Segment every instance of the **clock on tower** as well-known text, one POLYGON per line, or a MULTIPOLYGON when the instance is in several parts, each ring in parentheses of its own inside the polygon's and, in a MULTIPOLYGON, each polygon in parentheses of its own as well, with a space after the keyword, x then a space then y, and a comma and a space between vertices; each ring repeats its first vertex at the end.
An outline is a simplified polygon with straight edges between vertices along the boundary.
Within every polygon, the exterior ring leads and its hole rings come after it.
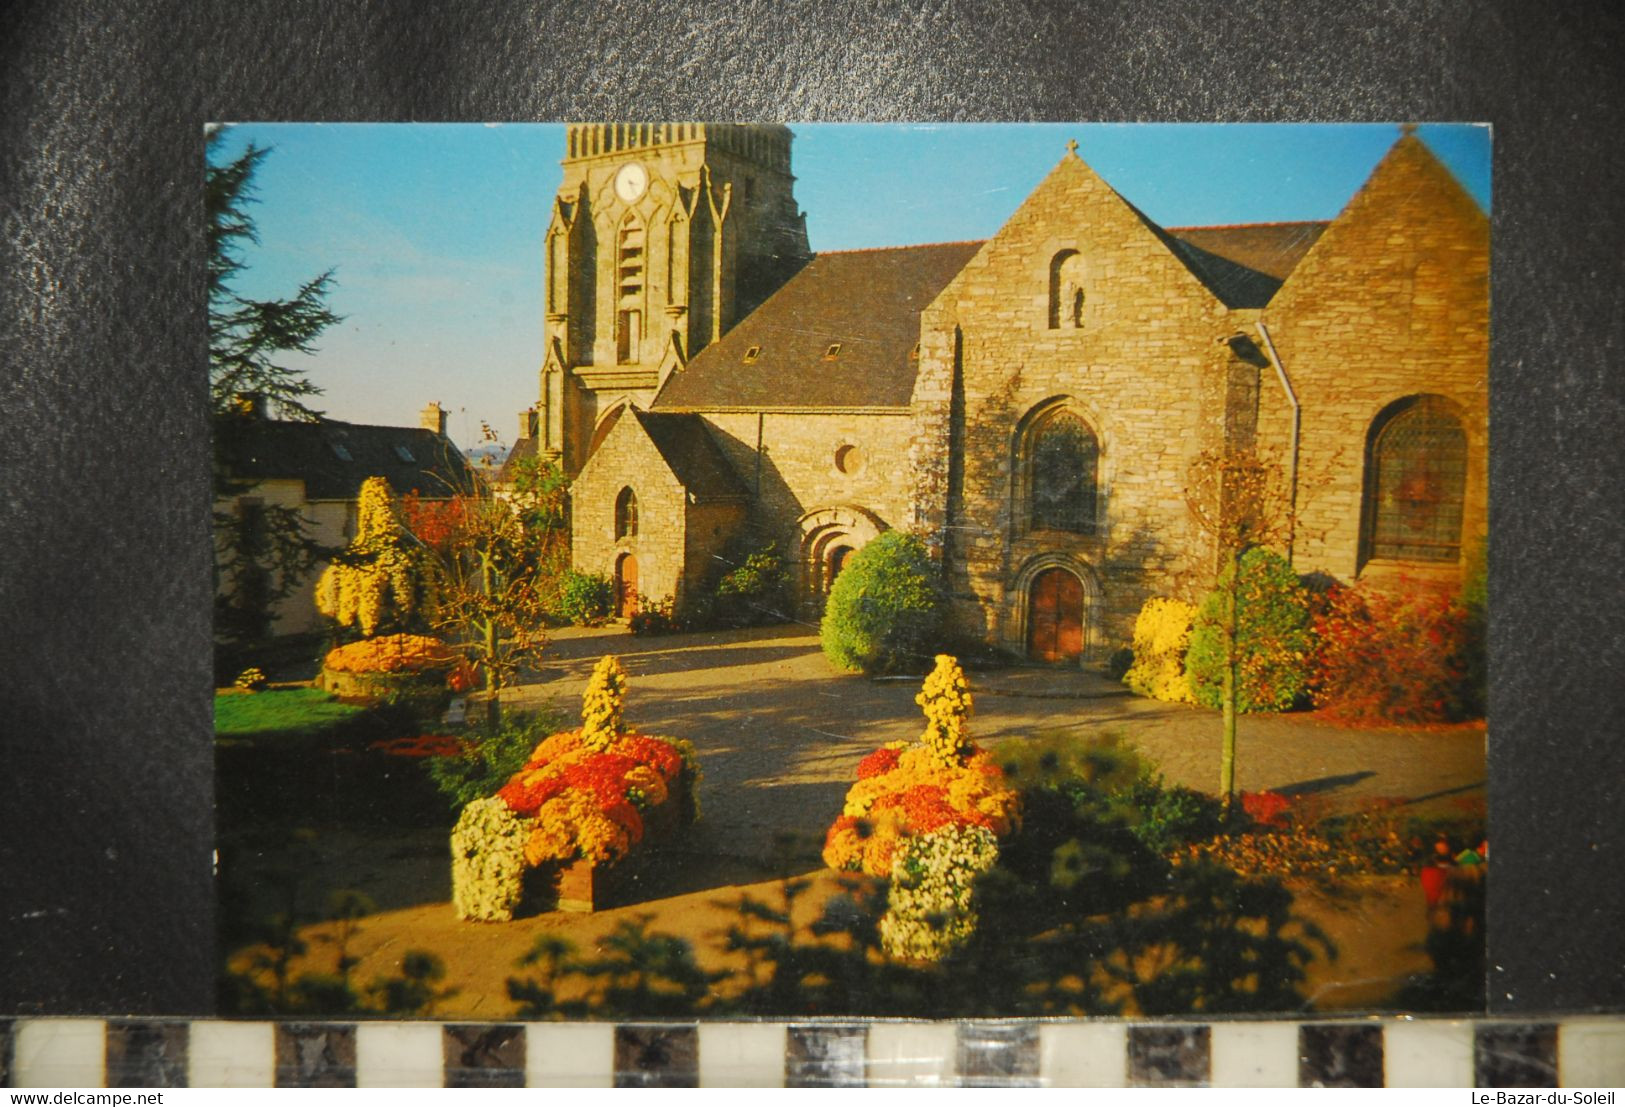
POLYGON ((795 203, 790 165, 791 131, 782 125, 668 124, 576 124, 567 128, 563 176, 546 242, 546 350, 539 410, 538 446, 544 455, 559 458, 572 477, 584 461, 596 425, 622 399, 647 408, 664 379, 769 296, 809 259, 804 217, 795 203))

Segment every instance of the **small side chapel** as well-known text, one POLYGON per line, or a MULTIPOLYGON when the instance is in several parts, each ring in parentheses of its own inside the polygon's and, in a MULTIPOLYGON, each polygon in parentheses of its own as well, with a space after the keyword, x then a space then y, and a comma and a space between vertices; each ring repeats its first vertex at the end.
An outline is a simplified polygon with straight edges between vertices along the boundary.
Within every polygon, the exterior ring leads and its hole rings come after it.
POLYGON ((1163 228, 1150 220, 1070 149, 990 240, 812 254, 792 190, 790 129, 779 125, 599 124, 568 127, 564 178, 546 240, 546 350, 538 406, 522 415, 517 453, 558 460, 572 480, 573 564, 616 581, 618 614, 630 614, 639 595, 677 598, 703 585, 730 539, 748 527, 795 563, 801 618, 816 619, 831 583, 853 552, 889 527, 917 532, 938 557, 952 601, 953 630, 1036 660, 1095 660, 1129 638, 1137 610, 1151 595, 1199 596, 1212 563, 1182 497, 1191 462, 1201 450, 1264 446, 1315 481, 1291 555, 1296 568, 1342 579, 1456 581, 1487 526, 1489 218, 1413 131, 1406 131, 1333 221, 1163 228))

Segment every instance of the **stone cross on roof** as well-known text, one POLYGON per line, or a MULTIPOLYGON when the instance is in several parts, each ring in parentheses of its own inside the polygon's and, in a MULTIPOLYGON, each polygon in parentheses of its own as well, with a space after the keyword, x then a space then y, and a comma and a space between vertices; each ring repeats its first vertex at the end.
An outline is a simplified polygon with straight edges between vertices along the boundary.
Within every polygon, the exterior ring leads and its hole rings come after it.
POLYGON ((1067 150, 1069 154, 1076 156, 1078 147, 1078 142, 1074 139, 1068 139, 1066 145, 1067 150))

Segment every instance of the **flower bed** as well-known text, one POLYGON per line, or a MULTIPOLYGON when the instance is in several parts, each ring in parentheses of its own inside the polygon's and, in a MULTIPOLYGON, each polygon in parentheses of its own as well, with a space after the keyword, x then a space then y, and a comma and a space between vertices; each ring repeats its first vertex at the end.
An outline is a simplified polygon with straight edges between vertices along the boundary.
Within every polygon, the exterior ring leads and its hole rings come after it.
POLYGON ((398 634, 366 639, 328 651, 316 683, 318 687, 341 697, 372 700, 403 696, 441 700, 449 693, 448 682, 457 670, 458 658, 440 639, 420 635, 398 634))
POLYGON ((1309 798, 1292 798, 1274 792, 1242 793, 1241 800, 1248 824, 1234 832, 1187 844, 1169 855, 1174 864, 1212 861, 1243 875, 1326 880, 1352 876, 1415 875, 1426 872, 1438 842, 1447 840, 1473 845, 1482 840, 1483 815, 1475 797, 1463 797, 1457 814, 1447 816, 1410 814, 1407 800, 1377 797, 1364 800, 1351 811, 1332 814, 1309 798))
POLYGON ((974 916, 969 914, 969 889, 973 876, 990 868, 997 858, 997 840, 1016 829, 1020 815, 1020 795, 1007 785, 1003 772, 969 737, 972 698, 963 672, 952 657, 941 655, 917 698, 929 724, 916 744, 897 743, 872 752, 858 764, 858 780, 848 792, 843 810, 826 835, 823 858, 830 867, 892 880, 889 909, 881 930, 883 945, 892 956, 917 960, 938 960, 974 930, 974 916))
POLYGON ((454 757, 463 753, 465 748, 463 742, 452 736, 426 734, 412 737, 405 737, 375 741, 368 745, 368 750, 389 756, 416 759, 435 757, 454 757))
POLYGON ((627 676, 613 657, 605 657, 595 669, 583 702, 583 727, 549 736, 537 746, 526 763, 491 797, 467 804, 452 836, 454 904, 461 918, 488 921, 509 921, 531 885, 545 885, 544 896, 560 909, 592 911, 601 897, 605 875, 642 843, 673 835, 696 817, 693 792, 700 773, 690 743, 626 732, 620 714, 627 676))

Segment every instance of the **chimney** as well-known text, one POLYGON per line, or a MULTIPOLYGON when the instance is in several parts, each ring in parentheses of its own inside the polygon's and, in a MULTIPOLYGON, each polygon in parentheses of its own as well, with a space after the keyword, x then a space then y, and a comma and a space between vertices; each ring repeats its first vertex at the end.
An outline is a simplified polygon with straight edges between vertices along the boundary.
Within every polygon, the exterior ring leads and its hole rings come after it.
POLYGON ((422 411, 420 417, 420 427, 442 436, 446 435, 447 417, 447 412, 443 410, 437 402, 429 402, 422 411))
POLYGON ((536 438, 538 431, 538 411, 533 407, 519 414, 520 424, 519 438, 536 438))

